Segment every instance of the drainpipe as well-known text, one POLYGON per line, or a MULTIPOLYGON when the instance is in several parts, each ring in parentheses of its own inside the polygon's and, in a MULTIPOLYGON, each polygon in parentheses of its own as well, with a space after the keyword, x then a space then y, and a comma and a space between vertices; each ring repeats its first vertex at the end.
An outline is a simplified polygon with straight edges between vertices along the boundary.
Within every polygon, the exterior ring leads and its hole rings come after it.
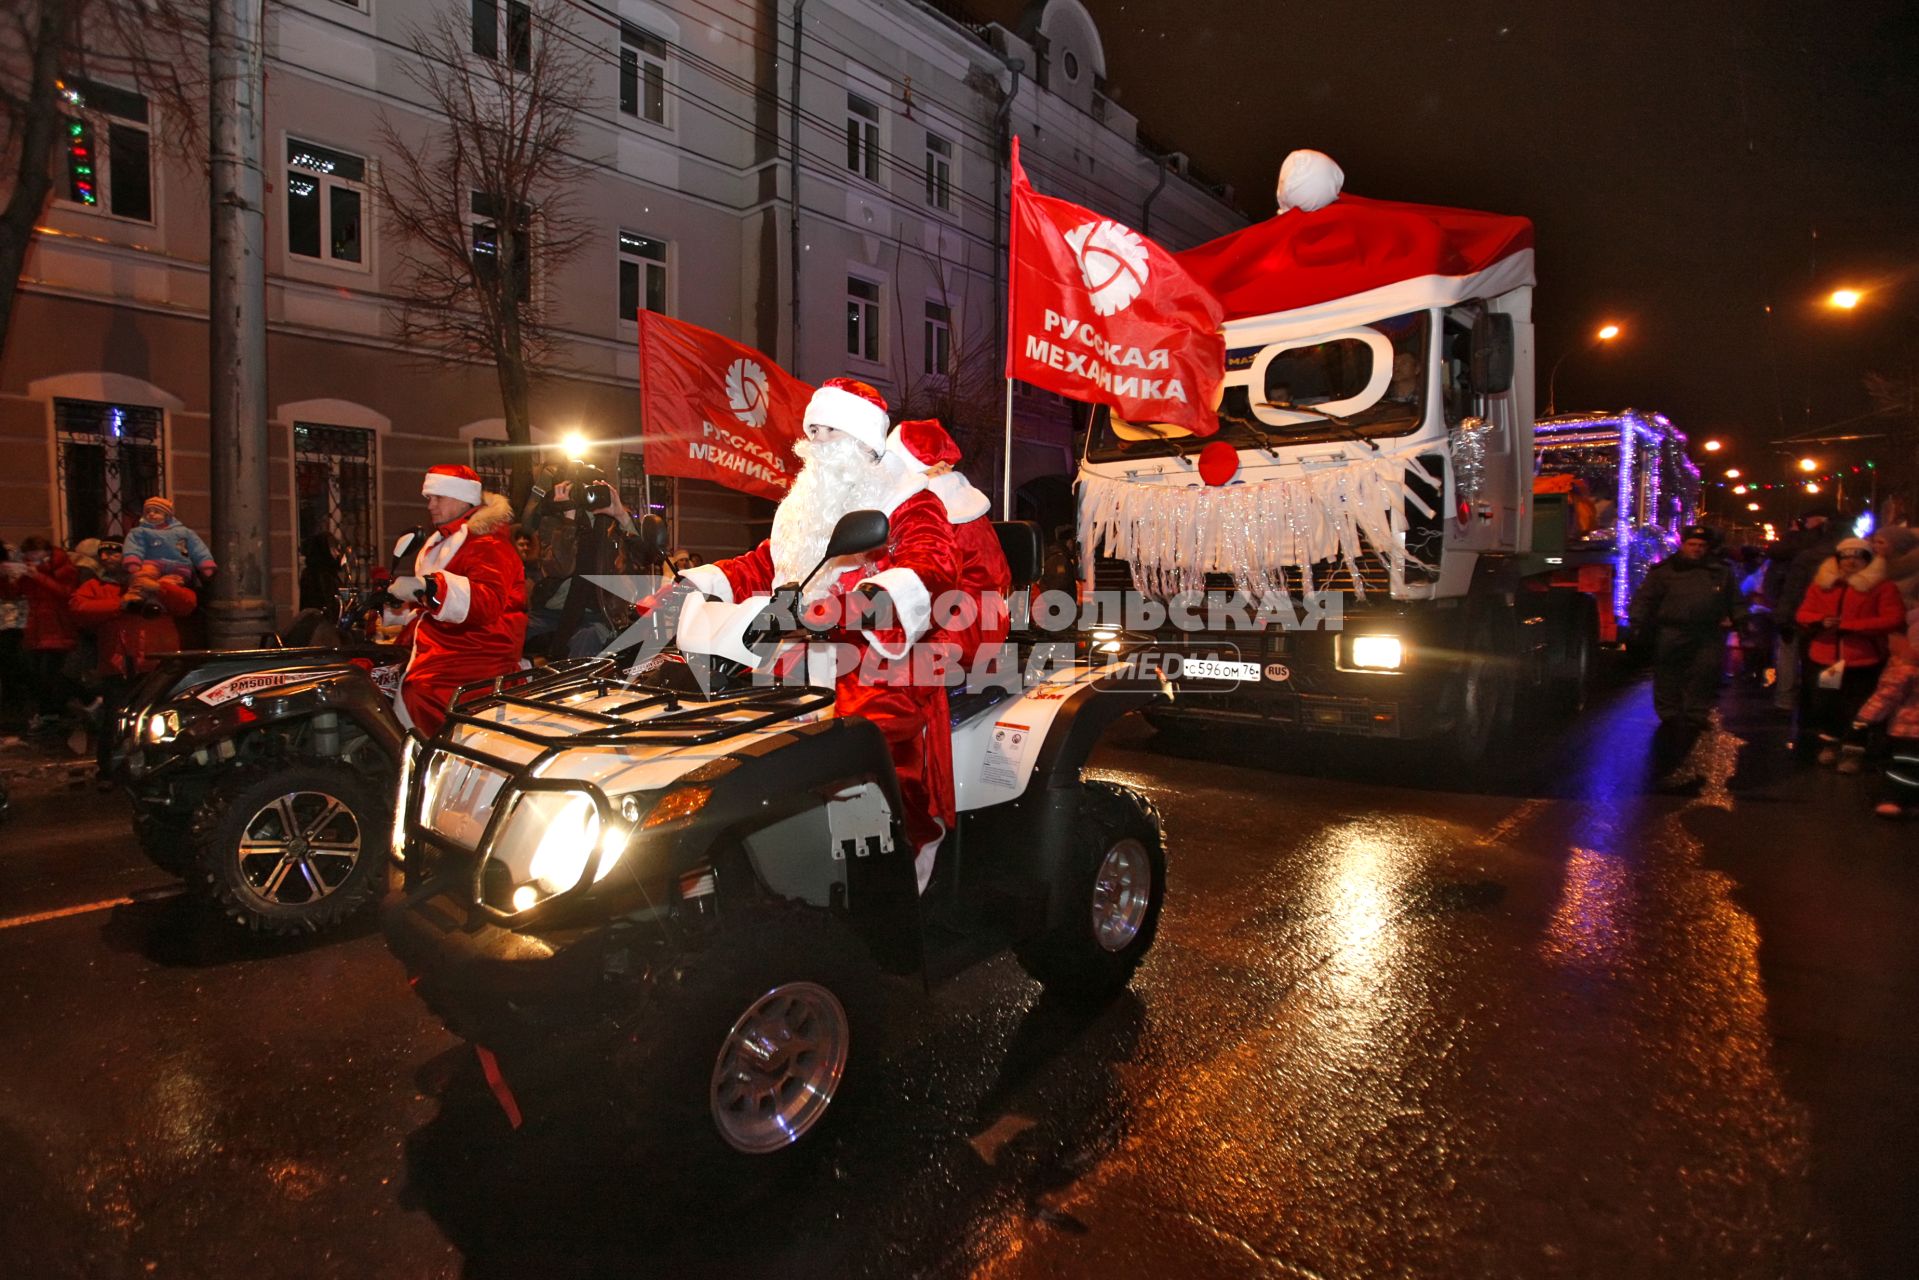
POLYGON ((1142 236, 1150 236, 1150 222, 1152 206, 1165 187, 1169 171, 1168 156, 1156 156, 1155 162, 1159 170, 1159 176, 1155 186, 1146 198, 1143 205, 1140 232, 1142 236))
MULTIPOLYGON (((1008 165, 1005 158, 1010 150, 1010 114, 1024 65, 1022 58, 1002 58, 1011 74, 1010 86, 995 116, 995 136, 999 154, 995 157, 994 176, 994 242, 993 259, 995 298, 995 349, 1004 355, 1007 341, 1007 299, 1004 293, 1011 265, 1001 270, 1006 248, 1007 221, 1000 211, 1004 200, 1008 165)), ((1008 420, 1007 455, 1002 461, 1002 511, 1009 519, 1011 510, 1010 480, 1011 470, 1010 434, 1011 386, 1009 379, 1006 392, 1008 398, 1007 413, 1008 420)))
POLYGON ((799 131, 799 110, 802 72, 802 21, 806 0, 796 0, 793 17, 791 87, 789 103, 790 268, 791 344, 788 367, 795 376, 805 376, 800 364, 801 352, 801 257, 799 131))

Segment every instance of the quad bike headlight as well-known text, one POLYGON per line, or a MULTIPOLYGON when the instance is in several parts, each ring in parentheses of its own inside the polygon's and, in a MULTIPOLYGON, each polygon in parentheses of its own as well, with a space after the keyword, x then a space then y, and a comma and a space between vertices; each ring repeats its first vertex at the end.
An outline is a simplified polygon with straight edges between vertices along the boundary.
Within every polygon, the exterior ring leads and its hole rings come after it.
POLYGON ((620 821, 603 822, 597 804, 584 792, 523 792, 515 800, 490 857, 507 871, 514 886, 510 901, 517 912, 580 884, 596 851, 601 855, 593 880, 603 880, 621 860, 632 830, 620 821))
POLYGON ((178 735, 181 723, 178 713, 170 710, 150 714, 144 725, 142 736, 145 742, 152 745, 159 745, 170 741, 178 735))

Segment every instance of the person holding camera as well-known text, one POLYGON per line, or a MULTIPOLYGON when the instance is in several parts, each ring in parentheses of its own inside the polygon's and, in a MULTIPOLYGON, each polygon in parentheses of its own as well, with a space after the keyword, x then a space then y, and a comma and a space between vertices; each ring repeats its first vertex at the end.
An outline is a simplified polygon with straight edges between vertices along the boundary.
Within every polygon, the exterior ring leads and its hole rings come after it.
POLYGON ((616 633, 611 619, 624 613, 623 605, 610 605, 602 591, 584 578, 629 572, 629 547, 638 530, 616 489, 597 465, 575 461, 564 470, 551 466, 541 469, 522 514, 521 528, 536 531, 541 549, 540 572, 530 602, 528 639, 551 657, 592 656, 616 633))
POLYGON ((439 729, 454 691, 461 685, 506 674, 519 669, 527 624, 525 570, 509 536, 511 508, 505 496, 485 493, 479 475, 467 466, 441 465, 427 471, 422 490, 434 529, 419 547, 410 573, 393 578, 387 593, 408 615, 402 642, 410 641, 413 650, 394 703, 403 724, 429 738, 439 729))

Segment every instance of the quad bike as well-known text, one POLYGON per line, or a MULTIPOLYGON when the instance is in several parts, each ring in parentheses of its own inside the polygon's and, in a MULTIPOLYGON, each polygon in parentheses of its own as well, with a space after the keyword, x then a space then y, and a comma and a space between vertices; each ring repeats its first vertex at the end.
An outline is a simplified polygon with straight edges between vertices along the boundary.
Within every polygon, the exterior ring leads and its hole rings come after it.
MULTIPOLYGON (((134 831, 148 857, 245 929, 268 935, 300 934, 333 928, 376 901, 386 884, 393 789, 407 736, 391 705, 408 653, 397 646, 347 640, 336 645, 172 654, 136 683, 109 726, 108 773, 132 799, 134 831)), ((340 633, 359 634, 358 620, 378 606, 381 593, 369 591, 344 608, 340 633)))
MULTIPOLYGON (((645 1150, 651 1138, 717 1167, 765 1172, 805 1157, 875 1054, 875 997, 882 973, 938 981, 1006 949, 1056 997, 1102 1000, 1125 986, 1155 937, 1166 880, 1161 825, 1153 805, 1134 790, 1081 776, 1096 739, 1116 718, 1160 696, 1088 661, 1076 642, 1046 682, 952 693, 950 717, 959 818, 921 895, 894 768, 881 728, 861 717, 834 717, 832 689, 752 680, 772 642, 741 653, 744 637, 795 641, 765 597, 730 606, 692 594, 677 624, 678 647, 626 664, 610 654, 461 690, 438 736, 408 749, 393 840, 407 887, 388 899, 382 927, 420 995, 478 1054, 488 1082, 510 1118, 594 1115, 645 1150)), ((825 552, 828 559, 885 545, 887 518, 867 510, 843 518, 825 552)), ((1038 566, 1036 529, 1012 524, 998 527, 1021 586, 1038 566)))

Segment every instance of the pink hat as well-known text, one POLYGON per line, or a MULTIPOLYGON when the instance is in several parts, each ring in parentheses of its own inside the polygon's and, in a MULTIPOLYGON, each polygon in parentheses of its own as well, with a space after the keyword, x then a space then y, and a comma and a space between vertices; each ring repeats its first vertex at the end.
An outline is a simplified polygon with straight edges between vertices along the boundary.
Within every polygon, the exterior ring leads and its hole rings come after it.
POLYGON ((803 419, 803 427, 809 431, 816 426, 837 429, 867 445, 876 455, 886 450, 889 421, 887 403, 881 394, 869 384, 854 379, 837 377, 828 380, 817 389, 809 401, 803 419))
POLYGON ((955 466, 962 460, 961 451, 949 434, 936 419, 903 420, 891 433, 887 442, 887 450, 913 470, 922 470, 943 463, 955 466))
POLYGON ((482 481, 477 472, 470 467, 462 465, 437 465, 430 468, 424 477, 422 496, 447 496, 477 507, 483 500, 484 494, 482 481))

